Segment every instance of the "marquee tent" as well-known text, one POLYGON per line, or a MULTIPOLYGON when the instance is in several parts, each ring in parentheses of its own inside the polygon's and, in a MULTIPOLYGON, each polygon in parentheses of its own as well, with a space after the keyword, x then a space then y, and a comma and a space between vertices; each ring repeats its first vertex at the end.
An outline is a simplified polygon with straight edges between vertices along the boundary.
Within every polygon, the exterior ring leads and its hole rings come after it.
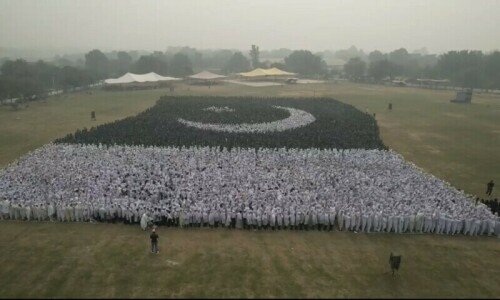
POLYGON ((285 76, 296 75, 296 73, 288 72, 281 70, 275 67, 273 68, 267 69, 266 71, 269 75, 274 76, 285 76))
POLYGON ((203 80, 213 80, 222 78, 226 78, 226 76, 217 74, 207 71, 202 71, 202 72, 189 76, 188 77, 192 79, 203 80))
POLYGON ((252 70, 253 71, 239 73, 239 75, 246 77, 251 77, 266 76, 267 74, 264 69, 260 68, 259 68, 252 70))
POLYGON ((127 73, 120 77, 115 79, 106 79, 105 82, 107 84, 118 84, 139 83, 150 82, 171 81, 175 81, 182 80, 179 78, 169 77, 165 77, 157 74, 153 72, 152 72, 145 74, 141 74, 127 73))
POLYGON ((295 75, 296 73, 287 72, 279 69, 278 68, 274 68, 266 69, 258 68, 248 72, 243 72, 238 74, 244 77, 250 77, 271 76, 286 76, 295 75))

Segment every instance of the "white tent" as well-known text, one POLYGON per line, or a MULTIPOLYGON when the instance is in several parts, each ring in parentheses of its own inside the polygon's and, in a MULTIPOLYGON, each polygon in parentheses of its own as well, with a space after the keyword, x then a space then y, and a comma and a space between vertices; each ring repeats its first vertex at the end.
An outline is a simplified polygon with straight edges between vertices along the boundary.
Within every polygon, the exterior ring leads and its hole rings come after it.
POLYGON ((202 71, 202 72, 189 76, 188 77, 192 79, 205 80, 213 80, 222 78, 226 78, 226 76, 217 74, 207 71, 202 71))
POLYGON ((127 73, 120 77, 115 79, 106 79, 105 82, 107 84, 117 84, 138 83, 149 82, 170 81, 174 81, 183 80, 179 78, 161 76, 153 72, 151 72, 146 74, 141 74, 127 73))
POLYGON ((277 68, 264 69, 260 68, 257 68, 249 72, 243 72, 238 74, 244 77, 256 77, 275 76, 286 76, 295 75, 296 73, 287 72, 279 69, 277 68))

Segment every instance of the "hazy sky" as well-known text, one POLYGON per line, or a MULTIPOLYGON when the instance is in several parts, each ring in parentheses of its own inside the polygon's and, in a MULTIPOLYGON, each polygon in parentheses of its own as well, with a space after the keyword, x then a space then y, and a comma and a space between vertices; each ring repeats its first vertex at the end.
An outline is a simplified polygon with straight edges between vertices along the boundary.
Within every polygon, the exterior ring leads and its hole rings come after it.
POLYGON ((456 49, 474 49, 487 50, 500 49, 500 0, 477 0, 473 1, 451 0, 414 1, 396 0, 387 1, 367 0, 334 1, 252 0, 243 1, 229 0, 177 0, 173 1, 143 0, 0 0, 0 47, 39 48, 66 48, 86 50, 97 48, 108 50, 133 49, 164 50, 169 46, 190 46, 200 48, 229 48, 248 49, 251 44, 257 44, 263 49, 283 48, 321 50, 346 48, 353 45, 368 51, 376 49, 391 50, 402 47, 412 50, 426 46, 432 53, 456 49))

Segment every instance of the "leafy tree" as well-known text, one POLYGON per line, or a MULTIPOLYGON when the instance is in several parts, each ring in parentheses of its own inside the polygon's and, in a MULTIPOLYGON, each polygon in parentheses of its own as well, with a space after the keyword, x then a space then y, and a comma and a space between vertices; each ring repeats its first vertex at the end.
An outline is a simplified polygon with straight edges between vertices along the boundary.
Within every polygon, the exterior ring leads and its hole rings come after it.
POLYGON ((55 66, 59 67, 70 66, 74 66, 74 62, 67 58, 56 55, 53 60, 52 62, 55 66))
POLYGON ((131 65, 133 60, 132 58, 127 52, 123 51, 119 51, 117 54, 117 66, 116 70, 119 74, 126 73, 129 69, 131 65))
POLYGON ((287 68, 285 64, 280 62, 273 62, 275 63, 271 63, 270 66, 272 68, 277 68, 281 70, 285 70, 287 68))
POLYGON ((326 64, 320 56, 312 54, 309 50, 298 50, 293 52, 288 56, 284 60, 286 69, 303 75, 324 74, 326 71, 326 64))
POLYGON ((485 57, 484 69, 485 79, 484 87, 491 89, 496 88, 500 88, 500 51, 495 51, 485 57))
POLYGON ((85 66, 91 75, 94 80, 99 80, 108 77, 109 73, 109 61, 105 54, 99 50, 95 49, 85 54, 85 66))
POLYGON ((132 58, 132 62, 137 61, 140 56, 138 51, 136 50, 132 50, 134 51, 129 51, 127 52, 130 56, 132 58))
POLYGON ((368 70, 368 74, 376 80, 379 81, 384 78, 387 77, 391 77, 391 79, 396 68, 394 64, 385 59, 382 60, 378 60, 371 62, 368 70))
POLYGON ((260 53, 260 58, 265 59, 270 59, 271 61, 282 60, 293 52, 294 51, 286 48, 279 48, 281 49, 265 50, 261 50, 260 53))
POLYGON ((84 70, 69 66, 65 66, 59 70, 58 81, 62 88, 66 90, 70 88, 80 87, 91 83, 91 78, 88 73, 84 70))
POLYGON ((7 76, 14 77, 12 78, 21 77, 32 77, 34 73, 32 69, 26 60, 20 59, 18 59, 14 61, 10 60, 5 61, 2 66, 0 70, 1 70, 2 75, 7 76))
POLYGON ((208 51, 206 49, 203 53, 203 64, 205 68, 224 69, 227 65, 228 61, 232 58, 234 54, 233 51, 225 49, 221 50, 208 51))
POLYGON ((167 75, 169 70, 168 65, 164 60, 157 56, 151 55, 146 55, 148 56, 143 55, 133 64, 131 68, 132 72, 142 74, 152 72, 162 75, 167 75))
POLYGON ((86 85, 93 80, 85 69, 67 66, 61 68, 49 63, 40 60, 36 62, 28 62, 21 59, 13 61, 8 60, 1 66, 0 85, 0 99, 16 98, 20 98, 28 100, 40 99, 46 96, 48 90, 62 88, 76 87, 86 85))
POLYGON ((368 59, 370 63, 371 63, 384 60, 385 58, 386 60, 386 55, 385 55, 381 52, 379 50, 375 50, 371 52, 370 52, 368 56, 368 59))
POLYGON ((24 78, 20 80, 18 80, 18 84, 19 96, 22 98, 26 99, 33 100, 33 97, 38 98, 43 98, 45 93, 44 89, 40 82, 35 79, 29 78, 24 78))
POLYGON ((410 59, 410 56, 408 52, 405 48, 400 48, 389 53, 389 61, 391 61, 393 63, 400 65, 406 65, 410 59))
POLYGON ((172 57, 177 53, 181 53, 187 56, 192 64, 192 68, 198 69, 202 69, 205 67, 203 59, 203 56, 201 52, 197 51, 197 49, 189 47, 182 47, 181 49, 173 47, 169 49, 168 54, 172 56, 172 57))
POLYGON ((35 79, 29 77, 15 78, 7 76, 0 76, 0 99, 20 98, 22 99, 33 100, 33 97, 38 98, 43 97, 45 93, 42 85, 35 79))
POLYGON ((17 83, 15 79, 11 77, 7 76, 0 76, 0 100, 9 99, 14 98, 18 96, 18 93, 16 85, 17 83))
POLYGON ((192 64, 188 56, 182 53, 178 53, 173 56, 171 63, 170 73, 174 76, 179 76, 181 77, 193 74, 192 64))
POLYGON ((240 52, 235 52, 231 58, 229 59, 224 67, 224 72, 229 73, 235 73, 248 71, 250 68, 250 63, 248 59, 240 52))
POLYGON ((351 58, 344 66, 344 70, 347 76, 355 80, 359 80, 364 76, 366 69, 366 63, 358 57, 354 58, 351 58))
POLYGON ((34 73, 35 73, 33 78, 41 84, 44 89, 51 89, 57 87, 57 81, 56 81, 59 68, 53 65, 47 63, 39 59, 33 66, 34 73))
POLYGON ((129 71, 131 67, 132 63, 132 58, 127 52, 123 51, 117 51, 119 52, 115 52, 114 57, 116 58, 109 59, 109 74, 113 76, 120 76, 129 71))
POLYGON ((2 76, 8 77, 15 81, 13 92, 18 96, 33 93, 29 96, 39 93, 42 89, 49 89, 56 86, 57 67, 48 64, 41 60, 34 63, 28 63, 27 61, 20 59, 13 61, 9 60, 4 63, 1 68, 2 76))
POLYGON ((419 54, 423 56, 425 56, 429 54, 428 49, 426 47, 422 47, 422 48, 414 50, 412 53, 415 54, 419 54))
POLYGON ((339 50, 334 53, 334 55, 335 57, 344 61, 348 61, 349 59, 359 57, 359 58, 363 58, 365 57, 365 53, 360 48, 359 50, 354 46, 349 47, 351 48, 339 50))
POLYGON ((267 69, 270 68, 271 62, 268 60, 264 60, 266 61, 260 61, 259 66, 261 68, 267 69))
POLYGON ((2 66, 5 62, 9 60, 9 58, 7 57, 1 57, 0 60, 0 66, 2 66))
POLYGON ((484 65, 485 57, 481 51, 473 51, 464 50, 460 51, 450 51, 440 56, 436 66, 438 74, 442 77, 451 79, 456 84, 465 87, 483 87, 485 79, 485 70, 484 65))
POLYGON ((260 56, 259 47, 255 45, 252 45, 249 54, 251 58, 252 67, 254 68, 258 68, 260 65, 260 61, 259 54, 260 56))

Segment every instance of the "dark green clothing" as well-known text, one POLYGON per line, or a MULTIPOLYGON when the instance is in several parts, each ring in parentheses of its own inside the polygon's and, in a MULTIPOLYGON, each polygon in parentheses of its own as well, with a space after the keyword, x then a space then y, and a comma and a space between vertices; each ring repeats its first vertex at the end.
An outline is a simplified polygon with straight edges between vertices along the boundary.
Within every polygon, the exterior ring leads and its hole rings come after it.
POLYGON ((150 236, 151 242, 153 243, 157 243, 159 237, 154 231, 150 236))

